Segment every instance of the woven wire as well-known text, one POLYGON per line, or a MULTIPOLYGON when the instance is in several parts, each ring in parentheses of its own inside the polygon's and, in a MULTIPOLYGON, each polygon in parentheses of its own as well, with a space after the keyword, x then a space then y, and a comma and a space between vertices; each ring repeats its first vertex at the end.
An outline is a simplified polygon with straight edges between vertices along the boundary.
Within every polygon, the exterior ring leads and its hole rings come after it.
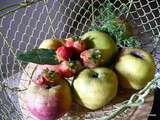
MULTIPOLYGON (((20 77, 21 73, 26 65, 16 60, 14 54, 26 51, 36 47, 44 40, 52 37, 63 38, 69 37, 71 34, 75 34, 80 35, 83 33, 88 31, 94 16, 95 16, 99 9, 105 2, 109 2, 113 3, 114 10, 118 11, 123 3, 121 0, 58 0, 53 0, 43 1, 42 1, 27 7, 23 9, 18 10, 11 14, 7 15, 0 19, 0 37, 1 41, 0 46, 0 70, 1 88, 0 95, 3 96, 0 100, 0 120, 6 120, 10 119, 15 120, 23 119, 21 112, 19 110, 19 105, 17 95, 17 88, 20 80, 25 82, 20 77), (9 89, 3 86, 9 86, 14 89, 9 89), (8 48, 7 42, 9 43, 10 47, 8 48), (94 11, 92 8, 94 5, 94 11)), ((157 66, 160 66, 160 44, 158 40, 160 36, 160 1, 156 0, 133 0, 131 8, 128 17, 136 26, 135 27, 136 30, 135 33, 139 40, 141 40, 142 46, 153 53, 157 61, 157 66)), ((89 118, 96 118, 96 114, 89 114, 84 117, 89 118)), ((4 6, 0 6, 3 7, 10 3, 0 1, 4 6)), ((24 119, 33 119, 29 116, 24 119)), ((130 5, 130 2, 127 2, 126 5, 130 5)), ((107 111, 102 114, 107 115, 107 111)), ((159 71, 159 67, 157 67, 157 71, 159 71)), ((10 4, 14 4, 11 1, 10 4)), ((20 0, 15 1, 19 2, 20 0)))

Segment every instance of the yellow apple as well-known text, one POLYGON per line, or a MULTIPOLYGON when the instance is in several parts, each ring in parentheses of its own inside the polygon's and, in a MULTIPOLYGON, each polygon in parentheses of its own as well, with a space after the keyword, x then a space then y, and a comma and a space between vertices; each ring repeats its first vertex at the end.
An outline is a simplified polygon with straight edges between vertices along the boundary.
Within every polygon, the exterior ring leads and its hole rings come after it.
POLYGON ((116 96, 117 92, 118 83, 116 74, 110 69, 103 67, 97 67, 99 68, 89 69, 85 69, 79 73, 79 74, 73 81, 72 85, 75 97, 78 103, 85 107, 89 109, 94 110, 98 109, 102 107, 108 103, 116 96))
POLYGON ((43 40, 42 42, 39 46, 39 48, 43 48, 56 50, 56 49, 62 45, 63 41, 64 40, 58 39, 45 39, 47 40, 43 40))
POLYGON ((97 48, 101 50, 102 52, 102 58, 104 62, 102 65, 104 65, 106 63, 110 63, 112 58, 114 57, 117 52, 118 49, 115 42, 114 41, 107 33, 96 31, 90 31, 86 33, 81 37, 82 40, 86 40, 85 41, 87 48, 97 48))
POLYGON ((154 78, 155 71, 156 69, 156 65, 153 56, 148 52, 141 49, 133 48, 127 48, 123 50, 116 64, 115 65, 115 69, 119 77, 120 83, 120 85, 124 88, 129 88, 137 90, 142 89, 148 82, 154 78))

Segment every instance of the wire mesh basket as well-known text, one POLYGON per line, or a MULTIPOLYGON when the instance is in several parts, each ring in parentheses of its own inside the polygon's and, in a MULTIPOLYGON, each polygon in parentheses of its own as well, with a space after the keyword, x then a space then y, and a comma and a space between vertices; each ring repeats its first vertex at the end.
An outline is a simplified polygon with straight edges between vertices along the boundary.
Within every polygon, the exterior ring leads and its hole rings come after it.
MULTIPOLYGON (((25 108, 23 108, 22 103, 18 94, 24 91, 20 88, 22 84, 29 82, 21 78, 23 71, 26 66, 26 64, 16 59, 15 55, 20 52, 24 52, 33 48, 36 48, 43 40, 54 37, 59 38, 64 38, 68 37, 72 34, 80 35, 88 31, 94 18, 99 12, 99 8, 103 7, 104 3, 112 3, 112 7, 114 8, 114 11, 119 11, 123 5, 127 6, 129 9, 126 13, 120 14, 126 17, 133 24, 134 32, 135 36, 139 39, 142 44, 142 48, 146 49, 151 52, 154 56, 157 62, 157 73, 159 73, 160 67, 160 4, 160 0, 26 0, 4 1, 0 0, 0 8, 2 8, 0 12, 0 37, 1 41, 0 46, 1 50, 0 51, 0 66, 1 64, 0 71, 1 71, 0 76, 1 83, 0 92, 1 97, 0 100, 0 120, 19 120, 23 119, 27 120, 31 120, 35 119, 31 114, 27 112, 25 108)), ((100 111, 90 112, 83 110, 79 107, 75 106, 75 107, 70 114, 65 115, 62 119, 99 119, 109 114, 115 106, 111 105, 108 111, 106 108, 101 109, 100 111)), ((123 105, 123 102, 119 103, 123 105)))

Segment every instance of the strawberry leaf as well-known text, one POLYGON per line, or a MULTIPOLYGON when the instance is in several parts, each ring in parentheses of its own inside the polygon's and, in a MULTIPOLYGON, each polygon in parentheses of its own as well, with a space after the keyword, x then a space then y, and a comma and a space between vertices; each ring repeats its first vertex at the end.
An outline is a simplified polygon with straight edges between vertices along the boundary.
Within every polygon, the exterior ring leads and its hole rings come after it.
POLYGON ((72 37, 74 41, 76 41, 80 40, 79 36, 74 34, 75 35, 70 36, 72 37))
POLYGON ((40 64, 48 64, 52 65, 57 64, 59 63, 58 59, 57 59, 55 51, 54 51, 50 49, 33 49, 30 51, 25 52, 27 53, 23 53, 17 54, 17 59, 21 60, 25 62, 30 62, 40 64))

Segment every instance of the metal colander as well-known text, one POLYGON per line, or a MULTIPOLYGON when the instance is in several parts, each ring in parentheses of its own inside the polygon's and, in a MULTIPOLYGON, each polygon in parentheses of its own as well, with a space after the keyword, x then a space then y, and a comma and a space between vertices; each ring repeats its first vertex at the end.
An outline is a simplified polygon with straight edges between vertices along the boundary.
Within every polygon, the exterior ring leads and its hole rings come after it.
MULTIPOLYGON (((88 31, 94 18, 100 7, 102 7, 104 3, 108 2, 112 3, 112 5, 115 11, 119 11, 122 5, 126 5, 129 9, 128 13, 124 15, 134 24, 134 33, 137 38, 141 41, 143 48, 148 50, 152 52, 156 59, 157 63, 157 73, 159 72, 160 62, 160 40, 159 42, 160 34, 160 0, 23 0, 13 0, 15 1, 7 0, 0 0, 0 41, 0 80, 1 84, 0 89, 0 120, 19 120, 23 119, 28 120, 33 120, 32 116, 26 112, 25 114, 23 111, 23 107, 20 106, 19 101, 18 93, 23 91, 19 88, 19 84, 26 81, 21 79, 21 75, 26 65, 20 61, 17 60, 15 56, 18 52, 24 52, 31 49, 36 47, 45 39, 54 37, 59 38, 64 38, 68 37, 72 34, 80 35, 83 33, 88 31)), ((109 113, 103 109, 103 114, 96 115, 96 113, 87 114, 82 118, 89 119, 97 119, 109 113)), ((62 119, 71 119, 67 115, 62 119)), ((73 117, 72 119, 79 119, 73 117)), ((78 118, 81 119, 81 117, 78 118)))

